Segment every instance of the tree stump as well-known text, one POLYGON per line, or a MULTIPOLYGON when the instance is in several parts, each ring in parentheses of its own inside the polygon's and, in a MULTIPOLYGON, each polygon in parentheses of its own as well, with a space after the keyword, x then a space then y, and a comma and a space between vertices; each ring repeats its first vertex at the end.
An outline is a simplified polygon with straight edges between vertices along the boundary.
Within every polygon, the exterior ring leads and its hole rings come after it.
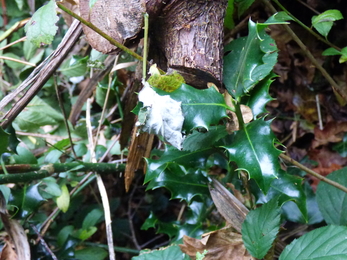
POLYGON ((190 0, 188 1, 174 0, 164 6, 160 12, 156 17, 152 17, 150 25, 151 35, 151 47, 150 56, 162 69, 171 68, 177 70, 185 79, 188 84, 198 88, 207 88, 206 82, 211 82, 215 84, 219 87, 222 85, 223 51, 223 35, 224 17, 228 0, 190 0))

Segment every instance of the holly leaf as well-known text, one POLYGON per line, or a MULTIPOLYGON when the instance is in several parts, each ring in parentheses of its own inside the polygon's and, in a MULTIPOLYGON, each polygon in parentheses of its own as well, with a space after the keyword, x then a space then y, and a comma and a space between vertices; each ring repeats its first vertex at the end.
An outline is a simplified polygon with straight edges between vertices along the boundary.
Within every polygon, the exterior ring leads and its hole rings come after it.
MULTIPOLYGON (((168 94, 169 94, 171 98, 181 103, 183 113, 184 117, 184 122, 183 129, 188 132, 194 129, 199 128, 204 128, 208 130, 210 126, 214 124, 218 124, 221 119, 227 117, 226 110, 228 108, 225 103, 224 98, 215 88, 211 87, 207 89, 196 89, 186 84, 182 84, 180 88, 168 94)), ((160 94, 161 92, 157 92, 160 94)))
POLYGON ((275 76, 272 72, 271 74, 257 84, 251 91, 249 96, 247 96, 247 100, 243 103, 246 105, 251 108, 253 115, 254 119, 255 119, 260 115, 268 112, 265 107, 267 103, 273 99, 269 94, 269 88, 272 82, 274 81, 273 78, 275 76))
POLYGON ((224 58, 224 72, 223 81, 229 93, 236 99, 249 92, 258 82, 266 77, 272 70, 277 61, 277 48, 274 40, 265 32, 266 24, 257 24, 250 20, 249 23, 249 36, 240 38, 233 41, 225 47, 226 56, 224 58))
POLYGON ((207 187, 208 179, 202 171, 206 163, 207 158, 213 153, 216 152, 212 149, 208 149, 191 152, 180 151, 167 149, 159 160, 146 159, 147 165, 147 170, 144 183, 148 183, 147 189, 154 189, 164 187, 171 191, 172 198, 182 199, 187 201, 189 203, 194 196, 200 195, 200 196, 209 194, 208 185, 207 187))
POLYGON ((271 201, 254 210, 250 211, 242 225, 242 238, 244 242, 246 248, 255 258, 262 259, 267 253, 276 237, 279 230, 280 224, 280 206, 279 208, 277 200, 271 200, 271 201))
POLYGON ((216 142, 224 137, 228 134, 225 126, 224 125, 220 125, 218 126, 211 126, 209 130, 210 131, 204 131, 194 130, 192 134, 188 135, 185 139, 183 143, 183 150, 188 151, 195 151, 209 147, 211 147, 216 144, 216 142))
POLYGON ((143 103, 143 107, 139 110, 139 120, 137 123, 141 130, 142 131, 158 135, 164 138, 164 140, 172 145, 178 149, 181 149, 183 138, 182 133, 181 133, 184 120, 181 107, 181 103, 173 99, 168 95, 158 95, 151 87, 148 82, 144 82, 144 88, 138 93, 139 101, 143 103))
POLYGON ((25 30, 27 35, 28 40, 34 44, 38 47, 42 44, 51 44, 57 31, 58 27, 55 25, 59 18, 58 17, 56 11, 57 7, 55 1, 50 0, 48 3, 37 10, 29 21, 25 26, 25 30))
POLYGON ((290 260, 294 259, 298 260, 321 259, 321 260, 338 259, 346 259, 347 249, 347 226, 336 226, 330 225, 332 226, 327 226, 316 229, 302 236, 298 239, 295 239, 291 244, 286 247, 280 256, 279 260, 290 260))
POLYGON ((274 147, 274 143, 275 137, 270 127, 271 121, 265 121, 261 119, 252 122, 245 126, 244 129, 238 131, 235 136, 233 143, 223 147, 228 151, 230 160, 235 161, 238 166, 238 170, 243 170, 248 172, 250 178, 254 179, 264 194, 266 194, 269 189, 272 182, 277 176, 278 171, 279 173, 280 167, 278 157, 281 152, 274 147))

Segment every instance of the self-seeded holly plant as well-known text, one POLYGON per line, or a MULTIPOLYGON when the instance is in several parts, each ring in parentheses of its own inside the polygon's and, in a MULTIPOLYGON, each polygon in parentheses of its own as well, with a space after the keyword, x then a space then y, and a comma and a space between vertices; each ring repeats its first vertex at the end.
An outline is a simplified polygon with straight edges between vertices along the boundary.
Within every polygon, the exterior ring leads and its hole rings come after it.
MULTIPOLYGON (((142 226, 144 230, 154 228, 159 232, 167 234, 171 239, 171 245, 160 250, 146 251, 132 259, 166 259, 170 260, 189 259, 188 255, 197 259, 209 259, 214 248, 194 248, 188 241, 198 244, 202 233, 210 231, 209 239, 224 244, 232 236, 233 245, 239 239, 253 257, 271 259, 278 253, 280 259, 322 259, 343 258, 347 252, 347 217, 344 211, 346 193, 324 182, 317 187, 317 200, 309 184, 303 178, 282 170, 279 157, 286 158, 276 146, 279 145, 271 128, 272 121, 267 118, 266 104, 273 99, 269 94, 269 88, 276 76, 272 71, 277 61, 277 49, 275 41, 266 32, 269 25, 281 25, 297 19, 285 10, 272 16, 263 23, 248 21, 248 36, 237 38, 224 47, 224 94, 213 86, 201 90, 183 83, 180 74, 162 75, 151 66, 152 77, 143 82, 144 87, 138 96, 140 102, 137 107, 139 129, 156 135, 166 144, 163 150, 154 150, 146 162, 146 173, 144 181, 148 190, 164 188, 170 191, 172 199, 182 200, 186 203, 185 221, 162 221, 156 211, 152 211, 142 226), (276 241, 282 223, 286 220, 302 223, 313 224, 321 223, 324 219, 328 225, 311 231, 285 247, 276 241), (214 203, 223 217, 231 224, 235 223, 228 213, 235 204, 240 209, 239 220, 244 223, 240 226, 222 228, 207 224, 206 220, 214 209, 214 203), (235 195, 244 195, 244 203, 251 211, 237 202, 228 190, 223 190, 222 196, 216 199, 220 191, 213 183, 213 179, 232 186, 235 195), (217 240, 219 234, 227 235, 217 240), (241 231, 243 242, 240 235, 234 230, 241 231), (181 238, 186 235, 183 245, 181 238)), ((0 129, 0 148, 2 168, 10 171, 11 167, 4 165, 16 163, 28 164, 24 170, 27 174, 13 175, 6 172, 0 176, 2 183, 24 181, 28 183, 23 189, 11 189, 6 186, 0 186, 9 210, 22 220, 27 219, 40 228, 48 223, 39 212, 40 204, 52 199, 58 208, 51 216, 56 219, 60 210, 68 213, 58 219, 56 225, 62 223, 62 228, 55 226, 51 231, 57 238, 54 242, 59 260, 74 257, 78 259, 104 259, 107 254, 104 249, 84 243, 95 233, 105 213, 95 204, 79 213, 83 223, 69 223, 72 218, 69 208, 78 208, 79 194, 94 178, 81 185, 83 177, 78 172, 93 171, 108 173, 124 171, 124 165, 71 162, 68 156, 64 165, 56 163, 70 144, 68 138, 58 142, 43 156, 36 159, 29 150, 18 145, 14 129, 10 127, 5 131, 0 129), (77 188, 73 196, 70 204, 69 186, 77 188), (48 176, 57 172, 59 179, 48 176), (43 179, 37 183, 29 183, 35 179, 43 179), (54 164, 44 166, 45 162, 54 164)), ((57 127, 51 131, 58 135, 64 132, 64 116, 51 107, 58 104, 47 97, 35 97, 26 109, 19 115, 14 123, 15 130, 39 131, 42 126, 49 125, 57 127)), ((34 44, 49 43, 53 40, 57 27, 54 1, 50 1, 47 5, 38 10, 26 27, 28 37, 34 44)), ((94 62, 93 57, 88 59, 74 56, 60 67, 62 75, 75 80, 86 73, 88 64, 94 62)), ((312 18, 312 26, 326 39, 334 21, 342 18, 340 13, 334 9, 312 18)), ((75 154, 86 162, 93 156, 87 151, 86 144, 85 122, 81 120, 72 135, 81 139, 75 146, 75 154)), ((234 12, 234 3, 239 16, 252 5, 253 0, 229 0, 226 19, 226 27, 232 27, 230 17, 234 12)), ((101 81, 96 93, 96 103, 105 104, 107 84, 101 81)), ((328 179, 346 186, 345 169, 331 173, 328 179)), ((24 53, 27 60, 33 59, 37 48, 26 42, 24 53)), ((110 90, 115 102, 120 99, 118 85, 114 80, 114 88, 110 90)), ((23 141, 31 150, 40 145, 31 143, 29 137, 23 141)), ((97 158, 107 150, 100 145, 95 148, 97 158)), ((344 49, 325 53, 344 57, 344 49)), ((115 154, 121 154, 120 147, 113 149, 109 142, 106 146, 115 154)), ((46 91, 50 91, 49 85, 48 81, 46 91)))

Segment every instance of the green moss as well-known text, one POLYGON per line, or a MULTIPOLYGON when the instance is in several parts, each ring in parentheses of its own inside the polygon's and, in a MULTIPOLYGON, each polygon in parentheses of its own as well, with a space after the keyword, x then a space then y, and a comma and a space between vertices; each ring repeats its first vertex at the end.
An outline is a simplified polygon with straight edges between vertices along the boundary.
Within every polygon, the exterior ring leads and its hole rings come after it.
POLYGON ((183 77, 178 73, 174 71, 173 73, 169 75, 165 75, 155 74, 151 76, 148 80, 148 82, 150 85, 165 91, 168 92, 172 92, 180 87, 185 81, 183 77))

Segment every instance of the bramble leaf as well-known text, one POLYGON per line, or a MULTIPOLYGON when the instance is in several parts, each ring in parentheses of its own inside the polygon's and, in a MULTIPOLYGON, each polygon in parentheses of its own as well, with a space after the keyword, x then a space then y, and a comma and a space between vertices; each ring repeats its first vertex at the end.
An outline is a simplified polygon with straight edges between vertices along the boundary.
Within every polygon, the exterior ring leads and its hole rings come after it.
MULTIPOLYGON (((328 224, 343 225, 347 225, 347 214, 346 210, 347 204, 347 194, 339 189, 331 185, 321 181, 318 185, 316 195, 318 205, 321 212, 325 220, 328 224)), ((344 186, 347 186, 347 181, 346 174, 347 168, 343 168, 333 172, 327 176, 327 178, 336 182, 344 186)))
POLYGON ((280 222, 280 206, 279 208, 277 200, 271 200, 271 201, 254 210, 250 211, 242 225, 242 238, 244 242, 246 248, 255 258, 262 259, 267 253, 276 237, 279 230, 280 222))
POLYGON ((28 40, 29 40, 38 47, 42 44, 51 44, 57 31, 58 27, 55 25, 59 18, 58 17, 56 11, 56 2, 51 0, 45 5, 38 9, 34 14, 30 20, 25 26, 25 32, 26 30, 28 40))
POLYGON ((299 260, 322 259, 320 260, 339 259, 346 259, 347 249, 347 227, 343 226, 332 226, 327 226, 316 229, 302 236, 298 239, 294 240, 291 244, 286 247, 280 256, 279 260, 293 260, 291 259, 299 260))

